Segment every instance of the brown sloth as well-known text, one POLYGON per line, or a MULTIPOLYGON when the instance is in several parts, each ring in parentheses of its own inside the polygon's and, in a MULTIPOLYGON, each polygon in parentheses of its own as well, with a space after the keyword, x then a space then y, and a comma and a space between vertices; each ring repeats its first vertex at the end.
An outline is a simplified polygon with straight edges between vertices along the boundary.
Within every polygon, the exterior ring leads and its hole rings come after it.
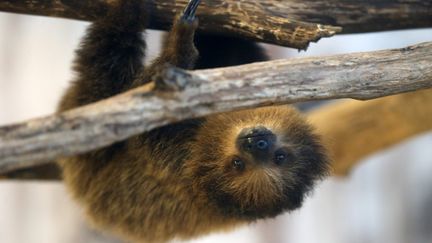
MULTIPOLYGON (((235 226, 278 215, 300 207, 305 196, 317 181, 325 176, 328 170, 328 159, 319 138, 295 109, 289 106, 276 106, 219 114, 161 127, 93 152, 60 160, 65 183, 76 200, 83 205, 89 218, 96 227, 110 231, 136 242, 163 242, 173 238, 187 239, 215 231, 231 229, 235 226)), ((198 25, 194 17, 199 0, 191 0, 181 16, 177 18, 165 39, 161 55, 148 68, 142 65, 145 43, 141 33, 147 25, 147 10, 145 1, 135 0, 121 0, 116 2, 103 18, 97 20, 89 27, 78 51, 74 67, 78 77, 65 94, 59 106, 59 112, 103 99, 140 85, 152 82, 166 63, 185 69, 227 66, 265 60, 266 56, 257 44, 236 38, 194 33, 198 25)))

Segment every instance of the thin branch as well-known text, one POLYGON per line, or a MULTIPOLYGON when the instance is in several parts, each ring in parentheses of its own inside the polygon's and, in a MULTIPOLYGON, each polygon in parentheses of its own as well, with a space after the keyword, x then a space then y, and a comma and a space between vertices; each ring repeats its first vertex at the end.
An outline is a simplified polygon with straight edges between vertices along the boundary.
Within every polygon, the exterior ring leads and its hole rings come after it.
MULTIPOLYGON (((226 35, 234 35, 257 41, 261 41, 301 49, 307 49, 310 42, 315 42, 324 37, 330 37, 341 31, 340 27, 319 24, 296 20, 289 16, 281 15, 283 9, 273 13, 274 9, 285 6, 278 1, 269 1, 266 3, 258 3, 250 0, 250 2, 231 0, 226 1, 216 0, 208 1, 208 6, 204 2, 199 8, 197 13, 200 20, 200 30, 208 32, 218 33, 222 33, 226 35)), ((101 0, 97 1, 91 0, 52 0, 38 1, 18 0, 0 1, 0 11, 60 17, 85 20, 92 20, 98 17, 103 16, 110 7, 108 0, 101 0)), ((151 7, 152 11, 150 28, 161 29, 165 30, 169 28, 176 13, 186 5, 187 0, 180 0, 178 1, 154 1, 151 7)))
POLYGON ((271 61, 233 67, 206 70, 186 71, 173 68, 166 71, 165 82, 181 87, 182 91, 176 92, 149 91, 147 86, 138 88, 112 98, 56 115, 32 120, 0 128, 0 172, 3 172, 40 164, 40 161, 52 160, 58 157, 81 153, 105 146, 160 126, 186 119, 199 117, 219 112, 223 112, 266 105, 291 103, 300 101, 339 98, 370 99, 389 95, 432 87, 432 41, 400 49, 312 58, 305 58, 271 61))
POLYGON ((39 180, 37 181, 46 180, 61 180, 61 173, 60 169, 54 162, 50 162, 42 165, 38 165, 33 167, 11 171, 3 174, 0 174, 0 179, 5 180, 3 179, 12 180, 39 180))

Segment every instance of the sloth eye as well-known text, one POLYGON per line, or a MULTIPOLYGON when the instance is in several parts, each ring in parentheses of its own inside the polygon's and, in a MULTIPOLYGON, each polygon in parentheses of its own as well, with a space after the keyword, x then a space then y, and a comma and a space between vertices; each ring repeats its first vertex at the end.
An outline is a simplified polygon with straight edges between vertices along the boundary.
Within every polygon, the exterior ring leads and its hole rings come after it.
POLYGON ((232 160, 232 165, 235 169, 239 171, 243 171, 245 167, 245 165, 243 161, 239 159, 236 159, 232 160))
POLYGON ((281 165, 289 161, 291 161, 295 158, 293 154, 288 151, 282 150, 284 149, 278 149, 280 150, 276 151, 274 158, 274 163, 278 165, 281 165))
POLYGON ((280 153, 282 154, 277 154, 276 157, 276 161, 279 162, 283 162, 285 160, 286 156, 287 155, 280 153))

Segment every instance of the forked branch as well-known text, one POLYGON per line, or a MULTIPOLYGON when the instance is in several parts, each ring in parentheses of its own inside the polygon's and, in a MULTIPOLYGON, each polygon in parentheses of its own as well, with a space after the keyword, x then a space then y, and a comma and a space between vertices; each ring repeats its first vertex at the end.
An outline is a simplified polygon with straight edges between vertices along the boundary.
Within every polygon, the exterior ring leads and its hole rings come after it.
POLYGON ((186 119, 199 117, 215 113, 275 104, 283 104, 309 100, 344 98, 351 98, 364 100, 421 89, 432 88, 432 41, 400 49, 312 58, 305 58, 271 61, 233 67, 206 70, 186 71, 171 68, 165 73, 164 82, 179 87, 182 91, 151 91, 145 86, 105 100, 60 114, 28 121, 0 128, 0 173, 39 164, 59 157, 81 153, 105 146, 160 126, 186 119))

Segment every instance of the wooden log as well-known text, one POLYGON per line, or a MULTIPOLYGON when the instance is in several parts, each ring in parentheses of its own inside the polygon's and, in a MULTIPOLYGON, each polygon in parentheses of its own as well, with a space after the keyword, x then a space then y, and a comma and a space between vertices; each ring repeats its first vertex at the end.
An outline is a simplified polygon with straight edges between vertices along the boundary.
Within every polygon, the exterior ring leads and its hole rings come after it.
POLYGON ((53 160, 59 156, 66 156, 81 153, 105 146, 160 126, 186 119, 199 117, 215 113, 267 105, 292 103, 297 101, 343 98, 368 99, 432 87, 432 42, 400 49, 349 54, 315 58, 304 58, 281 60, 257 63, 233 67, 192 71, 185 71, 173 68, 167 70, 165 77, 161 77, 167 84, 177 86, 181 91, 149 91, 148 87, 144 86, 105 100, 56 115, 32 120, 8 126, 0 127, 0 173, 36 165, 41 161, 53 160))
MULTIPOLYGON (((367 101, 344 100, 326 105, 308 114, 308 120, 317 128, 328 148, 333 160, 332 166, 334 175, 341 176, 349 174, 358 163, 365 157, 397 144, 412 137, 432 130, 432 89, 401 94, 367 101)), ((56 165, 47 163, 43 165, 14 171, 0 175, 0 179, 25 180, 61 180, 60 172, 56 165)))
MULTIPOLYGON (((271 18, 294 19, 298 21, 318 23, 343 27, 343 33, 354 33, 389 30, 432 27, 432 2, 428 0, 385 0, 363 1, 341 0, 305 0, 301 1, 295 0, 245 0, 241 1, 233 0, 205 0, 200 7, 198 14, 203 25, 203 30, 230 33, 242 23, 249 26, 249 21, 259 22, 264 21, 275 21, 271 18)), ((6 0, 0 3, 0 11, 49 16, 86 20, 90 20, 104 13, 103 6, 107 6, 108 0, 6 0)), ((175 12, 180 10, 186 4, 187 0, 162 0, 153 2, 152 28, 161 29, 168 29, 171 23, 175 12)), ((280 26, 269 26, 277 32, 280 26)), ((262 29, 262 34, 268 34, 262 29)))
MULTIPOLYGON (((307 48, 310 42, 315 42, 324 37, 329 37, 341 31, 340 27, 311 23, 294 19, 288 16, 281 16, 276 13, 272 13, 270 9, 276 9, 281 3, 277 1, 271 1, 266 4, 261 3, 231 0, 227 1, 214 0, 212 1, 205 1, 199 6, 197 14, 200 20, 200 31, 210 32, 220 34, 239 36, 256 41, 260 41, 287 46, 303 50, 307 48)), ((86 20, 93 20, 98 17, 103 16, 110 7, 110 0, 89 1, 77 0, 46 0, 38 1, 16 0, 8 0, 0 2, 0 11, 58 17, 86 20)), ((151 6, 152 12, 150 28, 167 30, 171 26, 174 16, 182 10, 188 1, 180 0, 178 1, 153 1, 151 6)))
POLYGON ((149 93, 141 88, 120 96, 112 100, 103 101, 98 104, 68 112, 61 116, 55 116, 13 126, 4 127, 0 131, 0 161, 6 165, 14 161, 24 161, 55 158, 49 156, 82 152, 120 140, 132 135, 167 123, 217 112, 260 105, 284 103, 309 99, 337 98, 348 97, 364 99, 427 87, 431 87, 431 54, 430 43, 396 51, 383 51, 372 54, 366 53, 343 55, 324 58, 320 61, 315 59, 301 59, 283 60, 219 69, 188 72, 174 71, 174 80, 180 81, 191 80, 184 92, 160 94, 156 92, 149 93), (346 67, 356 67, 351 71, 347 76, 346 67))
POLYGON ((190 118, 195 118, 215 113, 275 104, 283 104, 309 100, 344 98, 369 99, 432 87, 432 41, 406 48, 373 52, 348 54, 315 58, 303 58, 271 61, 233 67, 192 71, 185 71, 173 68, 168 69, 162 80, 168 84, 178 87, 180 91, 149 91, 148 87, 144 86, 105 100, 56 115, 27 121, 12 125, 0 127, 0 173, 40 164, 41 161, 53 160, 58 157, 82 153, 114 143, 160 126, 190 118))

